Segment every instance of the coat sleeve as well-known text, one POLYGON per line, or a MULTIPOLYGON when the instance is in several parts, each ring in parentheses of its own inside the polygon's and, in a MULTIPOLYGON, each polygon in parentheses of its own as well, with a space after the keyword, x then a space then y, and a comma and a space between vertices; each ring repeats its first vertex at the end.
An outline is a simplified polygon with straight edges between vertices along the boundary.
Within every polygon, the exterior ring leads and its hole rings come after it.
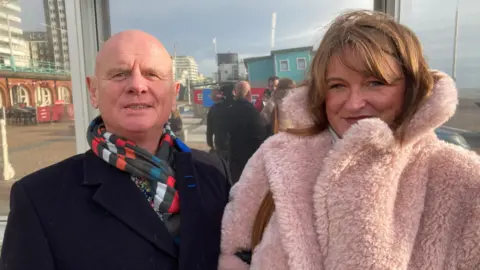
POLYGON ((258 112, 261 112, 263 108, 263 94, 260 96, 259 96, 255 102, 254 106, 258 112))
POLYGON ((438 196, 434 207, 442 209, 442 206, 451 206, 446 210, 441 210, 447 214, 441 218, 437 220, 437 224, 429 225, 440 228, 450 226, 449 234, 445 244, 449 250, 448 259, 445 259, 445 269, 480 269, 480 156, 473 152, 452 144, 442 143, 443 146, 431 155, 429 178, 432 183, 432 194, 438 196), (447 222, 451 220, 454 222, 447 222))
POLYGON ((36 211, 28 195, 21 182, 17 182, 12 187, 10 201, 10 211, 4 237, 4 240, 1 252, 0 265, 0 269, 11 270, 29 270, 33 269, 44 270, 51 270, 55 269, 53 256, 50 251, 50 247, 43 228, 36 211))
POLYGON ((267 124, 262 118, 259 112, 257 112, 252 106, 249 111, 249 117, 251 120, 250 125, 251 123, 250 130, 250 146, 254 148, 254 149, 258 149, 267 138, 267 124))
POLYGON ((260 112, 262 118, 266 123, 270 123, 271 117, 272 114, 275 106, 275 102, 274 104, 273 100, 269 100, 266 104, 262 111, 261 110, 261 114, 260 112))
POLYGON ((269 187, 264 165, 263 160, 262 149, 259 149, 248 162, 238 182, 232 188, 230 194, 230 200, 225 209, 222 225, 221 253, 219 261, 219 270, 236 270, 249 269, 249 266, 234 254, 239 251, 249 251, 251 247, 250 243, 253 224, 257 212, 263 198, 267 192, 269 187))
MULTIPOLYGON (((457 194, 457 198, 461 198, 461 212, 458 220, 464 219, 462 228, 455 237, 459 241, 456 246, 455 269, 480 269, 480 157, 472 151, 468 151, 460 148, 458 151, 448 151, 440 152, 437 159, 443 158, 444 164, 448 162, 448 165, 442 166, 444 168, 435 168, 438 173, 443 173, 443 176, 449 176, 453 184, 459 186, 457 194)), ((440 166, 443 164, 439 163, 440 166)))
POLYGON ((216 109, 215 105, 211 107, 207 114, 207 124, 206 137, 207 145, 211 148, 215 147, 214 146, 213 140, 214 132, 214 125, 217 123, 214 123, 214 116, 216 109))

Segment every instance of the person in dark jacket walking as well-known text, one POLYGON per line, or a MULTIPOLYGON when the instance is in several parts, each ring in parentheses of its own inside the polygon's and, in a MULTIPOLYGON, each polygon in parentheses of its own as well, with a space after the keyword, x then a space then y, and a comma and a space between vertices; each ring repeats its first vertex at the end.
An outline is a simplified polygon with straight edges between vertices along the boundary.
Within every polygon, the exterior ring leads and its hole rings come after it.
POLYGON ((210 109, 207 116, 207 132, 206 130, 207 143, 211 149, 211 151, 217 154, 228 163, 229 155, 229 140, 227 127, 228 121, 226 115, 228 108, 232 105, 234 85, 230 83, 222 85, 220 89, 218 89, 214 95, 215 104, 210 109))
POLYGON ((235 87, 235 100, 228 111, 228 131, 230 139, 230 159, 229 164, 231 176, 234 183, 238 180, 246 164, 250 158, 260 146, 266 138, 267 129, 265 123, 261 118, 259 113, 251 102, 246 98, 249 96, 250 88, 250 84, 245 81, 239 81, 235 87))
POLYGON ((175 136, 167 122, 175 101, 178 84, 173 81, 171 58, 161 43, 151 35, 137 30, 131 30, 117 33, 104 43, 97 56, 94 76, 87 78, 92 105, 100 110, 100 116, 94 119, 90 125, 87 135, 91 148, 86 153, 75 156, 27 176, 15 183, 11 191, 11 208, 5 233, 0 262, 0 269, 31 270, 78 270, 217 269, 220 244, 221 221, 230 188, 230 181, 225 162, 213 155, 189 148, 175 136))

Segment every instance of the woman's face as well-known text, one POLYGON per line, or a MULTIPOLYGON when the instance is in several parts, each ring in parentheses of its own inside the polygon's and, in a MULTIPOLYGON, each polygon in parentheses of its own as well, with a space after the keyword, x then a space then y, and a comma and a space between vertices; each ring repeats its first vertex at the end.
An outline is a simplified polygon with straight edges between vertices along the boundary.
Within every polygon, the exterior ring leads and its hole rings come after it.
MULTIPOLYGON (((363 74, 351 69, 343 64, 339 54, 334 54, 330 59, 328 64, 326 80, 327 87, 326 104, 326 112, 328 121, 330 125, 337 133, 341 137, 352 125, 365 118, 379 118, 388 124, 392 125, 397 116, 401 113, 403 103, 405 88, 405 80, 400 67, 394 58, 388 56, 385 60, 389 62, 390 67, 392 67, 397 79, 390 85, 386 85, 377 78, 373 77, 368 77, 363 74)), ((348 59, 349 63, 358 70, 364 70, 364 64, 359 56, 353 51, 348 49, 343 53, 348 54, 342 59, 348 59)))

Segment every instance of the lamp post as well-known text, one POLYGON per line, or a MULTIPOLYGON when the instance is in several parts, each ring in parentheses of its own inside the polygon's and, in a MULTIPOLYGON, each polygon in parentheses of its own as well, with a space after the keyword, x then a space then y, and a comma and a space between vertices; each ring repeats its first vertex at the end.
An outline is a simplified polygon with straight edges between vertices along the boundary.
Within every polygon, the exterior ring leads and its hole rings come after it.
POLYGON ((457 0, 456 7, 455 21, 454 32, 454 36, 453 53, 452 72, 452 78, 453 78, 455 82, 457 78, 456 74, 457 64, 457 51, 459 23, 459 5, 460 1, 458 0, 457 0))

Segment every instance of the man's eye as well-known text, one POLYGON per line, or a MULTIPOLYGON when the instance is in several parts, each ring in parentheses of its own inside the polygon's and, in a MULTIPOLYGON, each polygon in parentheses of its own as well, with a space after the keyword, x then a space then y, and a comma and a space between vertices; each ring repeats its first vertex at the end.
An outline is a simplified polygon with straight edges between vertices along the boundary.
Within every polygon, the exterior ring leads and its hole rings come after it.
POLYGON ((117 73, 113 75, 112 78, 116 78, 117 79, 125 77, 125 73, 117 73))
POLYGON ((149 78, 158 79, 161 77, 157 74, 155 73, 148 73, 147 75, 149 78))

